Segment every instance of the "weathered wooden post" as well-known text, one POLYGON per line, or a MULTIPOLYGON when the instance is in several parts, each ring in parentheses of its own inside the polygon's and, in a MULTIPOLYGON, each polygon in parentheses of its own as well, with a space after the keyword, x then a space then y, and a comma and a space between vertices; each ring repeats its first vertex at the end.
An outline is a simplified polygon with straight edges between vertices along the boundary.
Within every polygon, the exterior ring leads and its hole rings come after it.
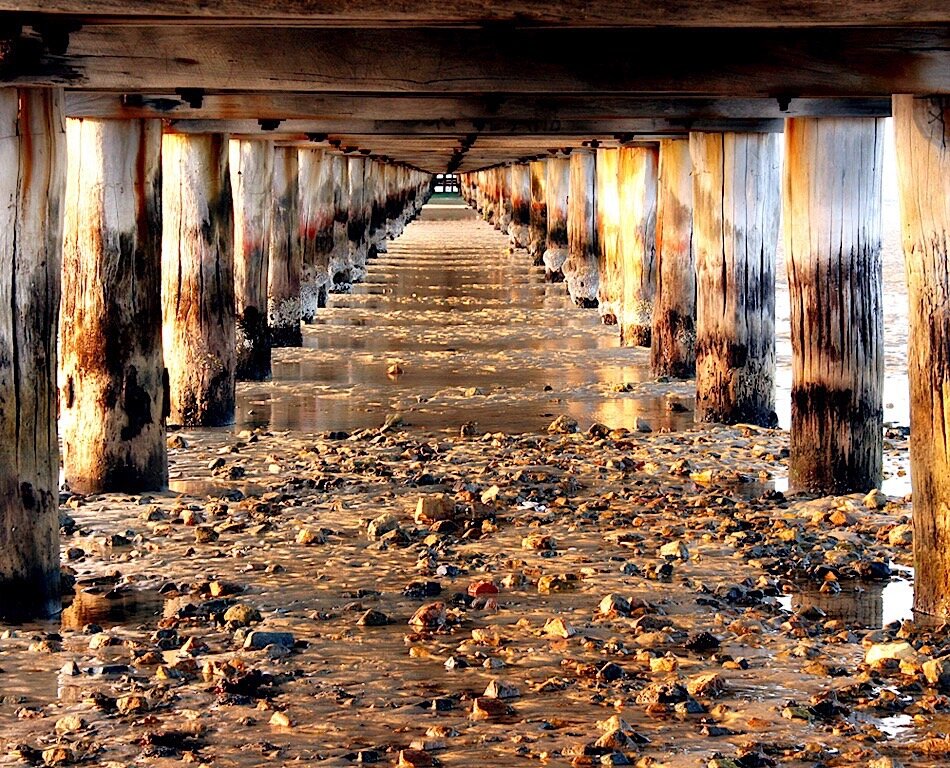
POLYGON ((330 278, 330 255, 333 249, 334 198, 332 164, 323 150, 304 148, 298 152, 300 197, 299 222, 303 264, 300 295, 302 322, 309 324, 315 322, 318 308, 325 306, 330 278))
POLYGON ((568 231, 569 253, 563 268, 570 296, 579 307, 596 308, 599 285, 599 246, 597 240, 596 213, 596 154, 589 149, 575 149, 570 155, 570 190, 568 212, 568 231))
POLYGON ((619 242, 620 232, 619 169, 619 149, 597 149, 596 168, 596 205, 597 239, 599 246, 599 280, 598 307, 602 323, 606 325, 617 325, 621 311, 624 286, 623 264, 620 259, 619 242))
POLYGON ((655 295, 656 273, 655 266, 657 183, 659 147, 654 143, 623 147, 619 151, 619 259, 623 273, 621 307, 619 317, 621 346, 651 347, 653 305, 655 295))
POLYGON ((401 206, 399 197, 398 166, 392 163, 386 163, 384 167, 385 208, 386 228, 386 239, 394 239, 401 234, 399 227, 401 210, 401 206))
POLYGON ((347 158, 348 166, 348 221, 347 230, 349 245, 349 260, 352 282, 358 282, 364 279, 367 254, 368 219, 365 186, 365 158, 352 156, 347 158))
POLYGON ((342 154, 330 155, 332 164, 334 217, 333 228, 333 249, 330 257, 331 291, 347 290, 352 280, 351 271, 352 266, 348 234, 349 202, 348 161, 342 154))
POLYGON ((512 205, 511 223, 509 229, 511 244, 517 248, 527 248, 530 243, 531 178, 529 165, 525 163, 517 163, 512 166, 512 178, 511 183, 512 205))
POLYGON ((570 188, 570 160, 566 157, 553 157, 545 161, 546 169, 545 189, 546 195, 547 228, 546 245, 543 255, 546 272, 560 280, 564 278, 564 268, 568 255, 568 203, 570 188))
POLYGON ((690 147, 693 170, 694 210, 693 240, 697 270, 696 421, 777 425, 774 403, 775 352, 774 308, 775 304, 774 268, 780 209, 779 146, 777 133, 690 133, 690 147))
POLYGON ((222 135, 164 135, 162 150, 162 271, 163 345, 170 386, 170 423, 186 426, 221 426, 233 423, 235 406, 235 324, 232 205, 228 171, 228 138, 222 135))
POLYGON ((272 208, 274 147, 272 142, 255 140, 231 140, 229 163, 234 215, 234 261, 236 329, 236 380, 263 381, 271 376, 271 346, 267 323, 267 297, 268 261, 272 208))
POLYGON ((368 258, 376 258, 379 253, 386 251, 384 171, 384 164, 368 157, 365 162, 369 212, 368 247, 368 258))
POLYGON ((0 229, 0 618, 50 617, 58 610, 60 589, 57 399, 57 330, 60 298, 61 260, 66 154, 62 92, 57 89, 0 89, 0 165, 0 210, 3 214, 0 229))
POLYGON ((909 298, 908 370, 910 383, 911 427, 910 440, 913 510, 915 578, 914 606, 917 611, 947 619, 950 615, 950 429, 946 413, 950 412, 950 97, 924 98, 897 94, 893 101, 903 241, 909 298))
POLYGON ((792 488, 827 494, 866 491, 879 486, 882 478, 883 422, 882 395, 884 366, 881 267, 881 196, 884 119, 862 118, 790 118, 785 125, 784 198, 785 249, 791 308, 792 396, 789 477, 792 488))
POLYGON ((67 172, 60 326, 60 408, 65 480, 72 491, 80 493, 122 492, 131 493, 165 489, 168 481, 165 421, 165 366, 162 345, 161 274, 161 164, 162 122, 155 120, 84 120, 67 120, 67 172))
POLYGON ((546 178, 545 160, 536 160, 529 163, 531 191, 529 228, 529 244, 528 249, 535 265, 539 266, 543 265, 543 254, 546 246, 547 232, 547 218, 545 184, 546 178))
POLYGON ((268 265, 268 320, 270 340, 273 347, 298 347, 302 345, 300 291, 300 280, 302 268, 302 252, 298 229, 299 204, 298 149, 291 147, 276 147, 273 166, 272 205, 268 265))
POLYGON ((499 207, 499 215, 497 224, 497 228, 503 233, 508 234, 510 229, 513 213, 512 188, 512 170, 511 166, 502 166, 497 169, 499 180, 499 194, 500 198, 499 207))
POLYGON ((693 198, 689 139, 664 139, 660 144, 658 179, 656 231, 656 267, 657 283, 652 322, 651 363, 654 374, 690 379, 695 374, 696 309, 696 282, 692 240, 693 198))

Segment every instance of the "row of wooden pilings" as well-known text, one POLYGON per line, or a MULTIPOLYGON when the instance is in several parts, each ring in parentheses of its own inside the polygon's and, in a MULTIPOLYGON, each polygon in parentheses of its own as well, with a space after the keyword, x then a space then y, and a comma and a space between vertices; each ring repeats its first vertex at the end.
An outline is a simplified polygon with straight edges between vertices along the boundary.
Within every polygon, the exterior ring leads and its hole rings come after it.
MULTIPOLYGON (((788 118, 783 133, 704 133, 614 148, 580 149, 558 156, 462 175, 463 195, 519 247, 526 248, 554 279, 562 279, 577 305, 598 308, 604 323, 618 323, 622 345, 649 347, 655 374, 696 379, 696 420, 775 426, 775 262, 782 215, 791 307, 793 363, 790 486, 822 494, 864 491, 879 486, 882 478, 883 418, 883 342, 881 223, 884 122, 873 118, 788 118)), ((923 613, 950 615, 950 321, 950 101, 896 95, 894 102, 903 238, 910 303, 909 370, 912 419, 911 448, 917 578, 915 605, 923 613)))
POLYGON ((0 616, 43 615, 58 609, 60 436, 66 484, 75 492, 162 490, 168 483, 165 423, 211 427, 234 421, 235 380, 268 378, 271 345, 301 345, 301 322, 311 322, 327 293, 363 278, 367 261, 416 214, 428 195, 430 175, 410 168, 317 149, 276 146, 272 141, 229 140, 225 135, 169 135, 158 120, 65 120, 61 93, 53 89, 0 89, 0 193, 4 220, 0 229, 0 587, 0 616))

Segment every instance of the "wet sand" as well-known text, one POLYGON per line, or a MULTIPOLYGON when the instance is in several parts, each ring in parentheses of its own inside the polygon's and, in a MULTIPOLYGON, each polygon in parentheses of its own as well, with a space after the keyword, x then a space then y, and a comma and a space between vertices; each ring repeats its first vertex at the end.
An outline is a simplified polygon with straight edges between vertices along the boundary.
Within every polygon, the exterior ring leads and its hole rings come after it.
MULTIPOLYGON (((306 348, 277 352, 274 382, 242 386, 236 429, 183 431, 170 436, 173 492, 156 495, 71 497, 64 506, 64 558, 76 582, 76 595, 60 621, 7 628, 0 638, 0 764, 284 766, 302 763, 471 766, 568 765, 714 766, 932 766, 948 759, 950 720, 944 680, 929 680, 924 662, 950 653, 948 634, 909 620, 910 510, 904 499, 856 496, 815 500, 781 495, 788 436, 780 430, 692 426, 689 384, 653 381, 646 373, 646 351, 619 350, 613 330, 575 307, 486 224, 464 219, 448 222, 425 215, 369 269, 369 280, 352 295, 338 296, 305 335, 306 348), (638 416, 655 431, 636 432, 638 416)), ((887 437, 893 461, 906 453, 906 439, 896 430, 887 437)))

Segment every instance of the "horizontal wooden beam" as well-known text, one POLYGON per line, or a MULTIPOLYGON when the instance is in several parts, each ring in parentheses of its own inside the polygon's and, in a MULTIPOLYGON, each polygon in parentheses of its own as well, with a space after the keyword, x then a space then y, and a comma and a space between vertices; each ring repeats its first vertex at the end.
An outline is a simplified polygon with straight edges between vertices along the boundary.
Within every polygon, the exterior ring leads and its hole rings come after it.
POLYGON ((622 120, 646 118, 674 120, 778 119, 786 117, 889 117, 891 98, 826 98, 822 99, 732 98, 649 98, 619 95, 570 96, 566 95, 419 96, 359 94, 260 93, 203 93, 189 102, 176 93, 129 94, 70 91, 66 95, 66 114, 71 117, 89 117, 115 119, 149 118, 233 120, 308 120, 341 121, 351 126, 413 121, 450 125, 457 122, 485 131, 493 125, 531 121, 543 126, 569 122, 622 120))
POLYGON ((45 14, 65 14, 79 18, 127 23, 139 20, 194 23, 295 24, 314 26, 407 25, 415 26, 489 24, 574 26, 583 27, 647 26, 689 26, 704 25, 724 27, 761 26, 837 26, 941 23, 947 20, 947 6, 943 0, 862 0, 850 3, 833 0, 739 0, 727 3, 720 0, 575 0, 555 2, 548 0, 519 0, 503 3, 475 2, 468 0, 416 0, 396 3, 383 0, 227 0, 99 0, 3 0, 0 10, 45 14))
POLYGON ((476 135, 480 137, 554 137, 566 135, 610 136, 623 134, 682 135, 691 131, 743 131, 782 132, 783 120, 670 120, 663 118, 620 119, 573 121, 513 121, 507 120, 383 121, 309 120, 294 119, 283 121, 276 125, 267 121, 241 120, 174 120, 167 127, 168 132, 191 134, 221 133, 240 134, 244 138, 268 139, 291 136, 304 140, 309 136, 324 136, 344 133, 365 136, 415 136, 432 137, 476 135))
POLYGON ((513 30, 419 29, 327 29, 167 26, 86 26, 71 35, 65 55, 51 55, 33 38, 21 43, 0 69, 0 82, 23 84, 62 84, 89 90, 148 91, 179 88, 195 89, 363 93, 452 94, 521 93, 663 95, 758 97, 887 96, 895 92, 937 94, 950 93, 950 27, 914 28, 772 29, 549 29, 513 30))

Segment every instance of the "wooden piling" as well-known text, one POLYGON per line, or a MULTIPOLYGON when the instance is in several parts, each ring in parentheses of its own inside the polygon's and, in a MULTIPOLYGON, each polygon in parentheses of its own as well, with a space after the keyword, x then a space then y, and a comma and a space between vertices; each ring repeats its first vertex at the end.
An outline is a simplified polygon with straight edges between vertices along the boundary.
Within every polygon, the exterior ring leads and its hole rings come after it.
POLYGON ((779 145, 775 133, 690 133, 690 148, 693 171, 694 211, 693 239, 697 270, 696 421, 731 423, 745 422, 765 426, 777 425, 774 401, 775 359, 774 309, 775 305, 774 267, 780 212, 779 145))
MULTIPOLYGON (((543 265, 543 254, 546 246, 547 232, 547 216, 545 187, 546 175, 545 160, 530 161, 529 167, 531 191, 529 227, 529 242, 528 249, 533 262, 537 266, 543 265)), ((548 278, 553 277, 549 273, 548 278)))
POLYGON ((77 493, 130 492, 164 490, 168 481, 165 418, 165 366, 162 345, 161 274, 161 122, 156 120, 84 120, 67 120, 67 150, 68 162, 63 249, 63 288, 60 321, 60 418, 65 483, 77 493))
POLYGON ((570 155, 570 190, 568 212, 568 231, 569 253, 563 269, 570 296, 579 307, 596 308, 599 285, 599 246, 597 240, 596 213, 596 154, 589 149, 575 149, 570 155))
POLYGON ((343 155, 335 154, 330 156, 332 164, 334 217, 333 230, 333 248, 330 259, 331 291, 335 292, 348 290, 352 280, 351 273, 352 266, 348 234, 349 202, 348 160, 343 155))
POLYGON ((620 148, 618 173, 620 210, 618 248, 623 277, 619 320, 621 346, 651 347, 653 303, 655 295, 656 275, 655 264, 656 230, 657 181, 659 146, 653 143, 620 148))
POLYGON ((656 293, 652 318, 651 364, 654 374, 691 379, 695 374, 696 309, 696 281, 692 239, 693 198, 689 144, 688 139, 666 139, 660 142, 658 177, 656 233, 656 293))
POLYGON ((566 157, 558 157, 545 160, 546 174, 545 186, 547 221, 547 234, 543 260, 547 274, 555 275, 563 280, 565 263, 568 257, 568 202, 570 190, 570 160, 566 157))
POLYGON ((879 486, 882 478, 883 422, 882 393, 884 368, 881 269, 881 196, 884 120, 869 118, 790 118, 785 121, 784 201, 785 249, 791 310, 792 396, 789 478, 791 488, 825 494, 865 492, 879 486))
POLYGON ((272 142, 256 140, 231 140, 229 163, 234 213, 234 253, 236 340, 236 380, 263 381, 271 376, 271 346, 266 317, 267 298, 268 262, 272 208, 274 147, 272 142))
POLYGON ((913 494, 914 560, 915 568, 914 608, 919 612, 950 619, 950 429, 947 415, 950 410, 950 97, 924 98, 897 94, 893 101, 903 242, 909 299, 908 367, 910 388, 911 422, 910 445, 913 494))
POLYGON ((300 200, 299 221, 302 254, 301 301, 302 322, 309 324, 315 322, 317 310, 325 304, 330 282, 330 257, 333 250, 334 198, 332 163, 323 150, 307 148, 298 150, 300 200))
POLYGON ((361 157, 348 157, 348 221, 347 230, 349 245, 349 260, 352 283, 364 280, 368 249, 367 237, 368 231, 368 220, 365 187, 365 159, 361 157))
POLYGON ((235 320, 231 192, 228 174, 228 141, 227 136, 164 134, 162 150, 162 214, 163 220, 162 267, 163 341, 170 388, 170 423, 185 426, 221 426, 233 423, 235 406, 235 320))
POLYGON ((268 262, 268 322, 271 347, 298 347, 302 345, 300 291, 300 279, 302 267, 302 252, 298 229, 299 201, 298 152, 294 147, 276 147, 273 166, 272 205, 268 262))
POLYGON ((57 400, 57 343, 66 156, 62 92, 57 89, 28 89, 0 88, 0 168, 0 210, 3 219, 0 228, 0 615, 4 620, 52 616, 59 608, 60 583, 57 400))
POLYGON ((530 243, 531 178, 529 165, 525 163, 516 163, 512 168, 512 179, 511 183, 512 191, 512 218, 509 233, 512 245, 517 248, 527 248, 530 243))
POLYGON ((624 289, 623 263, 620 258, 619 243, 620 229, 619 174, 619 149, 597 149, 596 166, 596 201, 597 241, 599 245, 599 280, 598 307, 602 323, 606 325, 616 325, 620 316, 624 289))

